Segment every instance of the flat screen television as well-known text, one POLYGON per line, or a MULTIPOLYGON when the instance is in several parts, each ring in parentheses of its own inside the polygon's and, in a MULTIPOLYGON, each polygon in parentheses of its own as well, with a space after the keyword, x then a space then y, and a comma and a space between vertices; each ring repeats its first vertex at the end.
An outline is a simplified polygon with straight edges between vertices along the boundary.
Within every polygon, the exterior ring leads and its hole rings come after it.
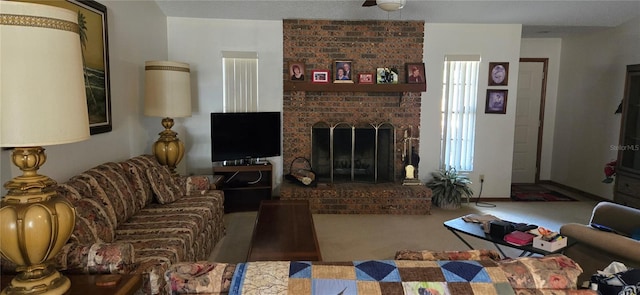
POLYGON ((243 164, 252 162, 257 159, 281 155, 281 112, 238 112, 236 113, 211 113, 211 148, 212 162, 233 161, 243 164))

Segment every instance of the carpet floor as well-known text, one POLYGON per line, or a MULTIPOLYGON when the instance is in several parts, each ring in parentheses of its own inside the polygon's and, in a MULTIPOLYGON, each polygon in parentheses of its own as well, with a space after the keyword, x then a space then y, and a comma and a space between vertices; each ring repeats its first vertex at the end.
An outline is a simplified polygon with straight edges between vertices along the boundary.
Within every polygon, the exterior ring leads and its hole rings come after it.
MULTIPOLYGON (((520 221, 535 224, 557 231, 561 225, 569 222, 588 223, 591 212, 597 201, 558 189, 556 190, 579 200, 575 202, 513 202, 508 200, 492 203, 496 207, 479 206, 473 203, 464 203, 459 210, 445 210, 432 206, 432 215, 416 215, 324 214, 313 214, 317 237, 324 261, 343 261, 377 259, 392 259, 397 251, 405 249, 416 250, 426 249, 433 250, 468 250, 467 246, 442 225, 444 221, 472 213, 483 214, 491 214, 502 219, 516 222, 520 221)), ((257 213, 256 211, 225 214, 226 236, 218 243, 210 256, 209 261, 233 263, 245 262, 257 213)), ((492 243, 466 236, 464 238, 476 249, 496 249, 492 243)), ((519 256, 519 252, 509 248, 501 247, 509 257, 519 256)))

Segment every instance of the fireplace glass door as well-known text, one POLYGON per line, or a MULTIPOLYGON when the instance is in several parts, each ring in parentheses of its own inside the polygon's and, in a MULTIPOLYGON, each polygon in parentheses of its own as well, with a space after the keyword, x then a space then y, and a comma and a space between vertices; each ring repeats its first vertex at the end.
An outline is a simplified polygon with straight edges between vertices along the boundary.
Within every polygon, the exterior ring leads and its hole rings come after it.
POLYGON ((361 126, 355 126, 344 123, 340 123, 333 126, 321 122, 314 125, 312 129, 312 166, 320 182, 363 182, 367 183, 392 182, 394 178, 394 129, 392 125, 387 123, 379 125, 370 124, 361 126))

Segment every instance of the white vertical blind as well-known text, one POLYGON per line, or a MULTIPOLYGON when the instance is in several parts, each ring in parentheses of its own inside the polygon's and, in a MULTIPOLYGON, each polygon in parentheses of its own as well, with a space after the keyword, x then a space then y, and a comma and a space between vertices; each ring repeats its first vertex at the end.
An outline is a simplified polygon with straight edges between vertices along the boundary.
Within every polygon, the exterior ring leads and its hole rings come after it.
POLYGON ((253 112, 258 110, 258 58, 256 52, 237 52, 223 51, 223 94, 224 98, 223 107, 225 112, 253 112))
POLYGON ((442 122, 441 163, 442 168, 452 167, 459 171, 472 171, 475 139, 475 129, 477 98, 477 85, 479 69, 479 56, 447 56, 444 63, 442 109, 443 118, 442 122))

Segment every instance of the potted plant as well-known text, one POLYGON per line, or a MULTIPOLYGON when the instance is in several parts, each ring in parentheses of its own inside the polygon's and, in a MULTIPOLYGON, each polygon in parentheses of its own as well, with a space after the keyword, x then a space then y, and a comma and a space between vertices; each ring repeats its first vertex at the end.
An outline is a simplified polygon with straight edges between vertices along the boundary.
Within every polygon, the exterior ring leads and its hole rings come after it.
POLYGON ((432 201, 434 205, 444 209, 458 209, 461 205, 461 201, 463 196, 471 197, 473 194, 473 190, 468 186, 472 183, 467 176, 459 174, 455 168, 449 167, 450 168, 440 170, 432 173, 433 179, 426 184, 432 191, 432 201))

